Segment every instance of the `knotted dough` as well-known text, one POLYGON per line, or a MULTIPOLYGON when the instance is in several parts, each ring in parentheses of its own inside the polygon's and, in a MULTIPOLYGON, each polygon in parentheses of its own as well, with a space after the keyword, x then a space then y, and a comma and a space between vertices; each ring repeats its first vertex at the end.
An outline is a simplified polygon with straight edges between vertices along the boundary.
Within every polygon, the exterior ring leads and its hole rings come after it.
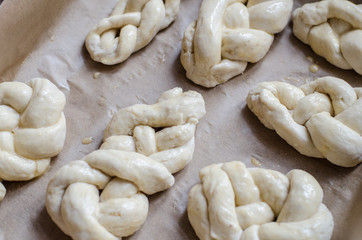
POLYGON ((86 39, 86 47, 93 60, 107 65, 111 65, 123 62, 133 53, 146 46, 155 36, 159 31, 169 26, 175 19, 179 10, 180 0, 120 0, 119 2, 109 17, 101 20, 89 33, 86 39))
POLYGON ((48 185, 46 201, 46 208, 54 222, 68 235, 77 240, 104 239, 119 239, 132 234, 139 229, 147 217, 148 207, 148 200, 145 194, 153 194, 170 188, 175 182, 172 174, 182 169, 192 158, 194 150, 194 137, 196 124, 205 113, 205 104, 201 95, 195 91, 182 92, 182 88, 175 88, 162 94, 157 103, 153 105, 138 104, 120 110, 109 123, 105 132, 104 142, 100 148, 86 156, 81 160, 74 161, 63 167, 55 174, 48 185), (155 133, 155 128, 164 128, 155 133), (103 191, 99 197, 99 190, 103 191))
POLYGON ((357 73, 362 74, 362 4, 356 5, 349 1, 345 0, 326 0, 307 4, 297 9, 293 13, 293 31, 296 37, 300 39, 304 43, 310 45, 315 53, 321 56, 334 65, 343 69, 354 69, 357 73))
MULTIPOLYGON (((0 84, 0 178, 9 181, 23 181, 32 179, 43 174, 48 169, 50 162, 50 158, 56 156, 62 149, 64 144, 66 133, 66 121, 63 113, 63 109, 66 101, 63 93, 53 84, 47 79, 36 78, 26 83, 16 82, 4 82, 0 84)), ((3 185, 0 182, 0 201, 4 198, 6 191, 3 185)))
POLYGON ((304 85, 299 88, 287 83, 281 82, 265 82, 258 84, 254 89, 250 90, 246 100, 249 108, 267 128, 273 129, 285 140, 298 151, 303 154, 311 157, 322 158, 326 158, 331 162, 337 165, 347 167, 351 167, 356 165, 362 161, 362 88, 352 88, 348 83, 341 79, 332 77, 322 77, 304 85))
POLYGON ((192 23, 186 28, 182 42, 181 62, 186 71, 187 77, 194 82, 205 87, 213 87, 227 81, 233 77, 242 73, 245 69, 248 62, 255 63, 264 57, 272 44, 275 34, 283 30, 289 20, 291 13, 293 4, 293 0, 248 0, 246 7, 244 4, 247 0, 203 0, 199 13, 198 20, 192 23))
POLYGON ((235 161, 221 164, 214 164, 203 168, 200 172, 201 183, 197 184, 190 190, 187 210, 189 219, 198 237, 203 240, 219 239, 228 240, 265 240, 288 239, 298 240, 311 239, 326 240, 331 238, 334 224, 333 217, 327 207, 322 203, 323 191, 314 177, 302 170, 292 170, 286 176, 276 171, 259 168, 246 168, 243 163, 235 161))

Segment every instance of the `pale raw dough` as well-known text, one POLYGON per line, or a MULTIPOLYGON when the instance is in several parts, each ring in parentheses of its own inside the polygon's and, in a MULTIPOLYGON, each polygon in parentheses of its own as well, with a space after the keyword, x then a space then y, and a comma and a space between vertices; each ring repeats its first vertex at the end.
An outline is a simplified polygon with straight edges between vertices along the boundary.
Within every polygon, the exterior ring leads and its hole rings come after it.
POLYGON ((306 4, 297 9, 293 13, 293 31, 296 37, 300 39, 304 43, 310 45, 315 53, 321 56, 334 65, 343 69, 354 69, 357 73, 362 74, 362 4, 356 5, 348 0, 325 0, 323 1, 306 4))
POLYGON ((273 41, 275 34, 283 30, 290 18, 293 5, 293 0, 248 0, 246 7, 244 4, 247 0, 203 0, 199 13, 198 20, 192 23, 186 28, 182 42, 181 58, 181 62, 186 71, 187 77, 194 82, 205 87, 213 87, 227 81, 233 77, 244 72, 248 62, 255 63, 264 57, 268 51, 273 41))
POLYGON ((299 88, 290 84, 283 82, 264 82, 259 84, 254 88, 250 90, 247 99, 247 104, 250 109, 260 120, 265 126, 276 131, 279 135, 298 151, 303 154, 311 157, 322 158, 326 158, 331 162, 337 165, 347 167, 354 167, 362 161, 362 88, 352 88, 348 83, 341 79, 333 77, 322 77, 304 85, 299 88))
POLYGON ((179 10, 180 0, 120 0, 119 2, 109 17, 101 20, 89 33, 86 39, 86 47, 93 60, 107 65, 111 65, 123 62, 133 53, 146 46, 154 37, 159 31, 169 26, 175 19, 179 10))
POLYGON ((183 92, 181 88, 175 88, 163 93, 156 104, 152 105, 138 104, 122 109, 116 113, 108 125, 105 134, 104 142, 100 148, 86 156, 81 160, 73 161, 59 170, 50 181, 47 191, 46 206, 48 212, 55 223, 68 235, 77 240, 102 239, 119 239, 132 234, 139 229, 147 217, 148 209, 148 200, 145 194, 153 194, 170 188, 175 182, 172 174, 182 169, 193 158, 196 123, 205 115, 205 104, 201 95, 193 91, 183 92), (155 133, 155 128, 163 128, 155 133), (103 191, 99 197, 99 190, 103 191))
MULTIPOLYGON (((66 100, 64 94, 52 83, 46 79, 36 78, 26 83, 16 82, 4 82, 0 84, 0 178, 9 181, 23 181, 32 179, 43 174, 48 169, 50 162, 50 158, 58 154, 63 149, 66 133, 66 121, 63 112, 66 100)), ((4 187, 0 182, 0 200, 2 200, 6 192, 4 187)))
POLYGON ((242 162, 235 161, 221 164, 214 164, 203 168, 200 172, 201 183, 197 184, 190 190, 187 210, 189 219, 198 237, 202 240, 220 239, 225 240, 267 240, 286 239, 301 240, 310 239, 327 240, 331 238, 334 226, 333 217, 327 207, 322 203, 323 195, 322 189, 314 177, 302 170, 292 170, 286 176, 276 171, 259 168, 246 168, 242 162))

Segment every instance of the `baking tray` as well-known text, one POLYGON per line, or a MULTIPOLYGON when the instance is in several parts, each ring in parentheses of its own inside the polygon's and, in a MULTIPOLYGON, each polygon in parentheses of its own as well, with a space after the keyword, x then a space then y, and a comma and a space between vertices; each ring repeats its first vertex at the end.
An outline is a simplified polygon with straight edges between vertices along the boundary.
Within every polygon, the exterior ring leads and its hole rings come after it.
MULTIPOLYGON (((18 81, 25 82, 35 77, 48 78, 64 92, 67 98, 65 110, 67 121, 67 136, 64 150, 52 160, 51 168, 44 176, 28 182, 4 182, 8 194, 0 205, 0 227, 4 239, 55 239, 62 240, 69 239, 51 220, 45 209, 45 192, 50 178, 58 169, 71 161, 79 159, 98 148, 102 142, 103 130, 113 114, 117 109, 137 103, 153 104, 162 92, 177 86, 187 90, 197 90, 205 98, 207 113, 197 126, 196 148, 192 162, 175 176, 176 184, 169 190, 150 196, 149 214, 142 228, 128 239, 197 239, 187 218, 186 208, 189 189, 198 182, 198 170, 209 164, 236 160, 244 162, 248 167, 254 167, 251 161, 253 156, 261 163, 261 167, 273 169, 285 173, 296 168, 309 172, 319 181, 324 191, 324 202, 333 214, 335 223, 333 239, 360 239, 362 235, 362 190, 361 185, 362 165, 352 168, 337 167, 324 159, 317 159, 303 156, 290 146, 274 132, 265 128, 247 107, 245 101, 248 91, 260 81, 284 81, 297 85, 301 85, 318 77, 330 75, 344 79, 353 86, 362 86, 362 77, 353 71, 340 70, 314 54, 309 46, 305 45, 293 36, 290 22, 282 33, 277 34, 268 54, 259 63, 249 64, 244 74, 212 89, 207 89, 194 84, 187 79, 179 58, 183 33, 188 24, 196 18, 202 0, 182 0, 177 20, 168 28, 160 32, 147 47, 134 54, 124 63, 113 66, 105 66, 91 60, 84 46, 84 40, 89 30, 102 19, 109 15, 118 0, 67 0, 59 1, 35 0, 31 1, 5 0, 0 6, 0 81, 18 81), (319 67, 319 71, 315 73, 308 71, 311 64, 310 56, 319 67), (90 136, 95 139, 91 144, 82 144, 82 139, 90 136), (95 72, 101 73, 97 79, 92 78, 95 72)), ((294 4, 294 8, 311 1, 298 0, 294 4)))

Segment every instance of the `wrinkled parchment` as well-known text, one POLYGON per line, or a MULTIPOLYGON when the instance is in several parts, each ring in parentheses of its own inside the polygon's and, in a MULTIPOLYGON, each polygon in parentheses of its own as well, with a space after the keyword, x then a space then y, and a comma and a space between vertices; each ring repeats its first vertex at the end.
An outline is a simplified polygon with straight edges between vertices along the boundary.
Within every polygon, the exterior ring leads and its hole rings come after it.
MULTIPOLYGON (((248 167, 253 167, 251 157, 255 158, 265 167, 286 173, 293 168, 303 169, 314 175, 324 189, 324 202, 332 212, 335 222, 334 239, 359 239, 362 234, 362 190, 361 186, 362 165, 352 168, 337 167, 326 160, 304 157, 291 147, 274 132, 265 128, 246 106, 245 99, 250 88, 262 81, 284 81, 299 85, 318 77, 329 75, 343 78, 354 86, 362 86, 362 77, 352 71, 340 70, 314 54, 310 48, 299 41, 291 34, 291 22, 283 32, 277 35, 269 52, 264 59, 255 64, 249 64, 245 73, 224 84, 211 89, 205 89, 194 84, 185 77, 185 73, 179 59, 183 31, 190 22, 196 19, 201 0, 182 0, 178 18, 170 27, 159 33, 149 46, 133 55, 124 63, 113 66, 105 66, 91 60, 84 46, 84 40, 89 30, 101 19, 108 16, 118 0, 66 0, 60 1, 34 0, 30 1, 6 0, 0 5, 0 81, 27 81, 35 77, 42 77, 50 79, 65 93, 67 100, 65 111, 67 122, 67 137, 64 149, 60 155, 53 159, 50 170, 43 177, 27 182, 4 182, 8 194, 0 205, 0 228, 5 239, 25 239, 30 240, 55 239, 59 240, 68 239, 51 220, 45 209, 45 193, 49 179, 60 167, 97 149, 101 143, 103 131, 111 116, 117 109, 137 103, 153 104, 162 92, 177 86, 198 91, 203 95, 206 103, 207 113, 198 126, 194 159, 185 169, 175 175, 176 184, 170 189, 149 197, 150 203, 148 218, 140 230, 127 239, 197 239, 187 218, 186 208, 189 189, 198 182, 198 171, 204 166, 214 163, 236 160, 243 161, 248 167), (311 56, 321 69, 316 73, 311 73, 308 67, 312 64, 306 57, 311 56), (86 137, 93 137, 94 141, 87 145, 81 142, 86 137), (101 73, 97 79, 92 78, 95 72, 101 73)), ((308 1, 295 1, 294 9, 308 1)))

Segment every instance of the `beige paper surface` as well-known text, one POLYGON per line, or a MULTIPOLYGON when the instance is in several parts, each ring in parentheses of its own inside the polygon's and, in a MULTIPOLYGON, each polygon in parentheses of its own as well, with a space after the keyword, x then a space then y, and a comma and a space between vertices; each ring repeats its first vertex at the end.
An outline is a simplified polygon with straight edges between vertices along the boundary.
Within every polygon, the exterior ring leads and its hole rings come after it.
MULTIPOLYGON (((178 18, 170 27, 159 33, 147 47, 134 54, 124 63, 113 66, 105 66, 91 60, 84 46, 84 40, 89 30, 103 18, 108 16, 118 0, 67 0, 59 1, 35 0, 31 1, 13 0, 5 0, 0 6, 0 81, 27 81, 35 77, 42 77, 50 79, 66 94, 67 100, 65 111, 67 122, 67 137, 64 149, 60 155, 52 160, 51 168, 44 176, 29 182, 4 182, 8 194, 0 205, 0 227, 5 239, 55 239, 60 240, 69 239, 51 220, 45 209, 45 192, 49 179, 58 169, 71 161, 79 159, 98 148, 102 140, 103 131, 113 112, 120 108, 137 103, 153 104, 162 92, 177 86, 181 87, 185 90, 196 90, 202 94, 206 102, 207 114, 200 122, 197 129, 196 148, 193 161, 183 170, 175 175, 176 184, 169 190, 150 196, 149 214, 142 228, 128 239, 197 239, 187 218, 186 208, 189 189, 198 182, 198 171, 203 167, 210 164, 235 160, 242 161, 249 167, 253 167, 251 160, 252 155, 259 160, 264 168, 269 168, 285 173, 295 168, 303 169, 314 175, 324 189, 324 202, 332 212, 335 222, 334 239, 359 239, 362 235, 362 165, 352 168, 344 168, 335 166, 324 159, 316 159, 303 156, 291 147, 274 132, 265 128, 246 106, 245 100, 249 90, 259 82, 280 80, 299 85, 318 77, 329 75, 343 78, 353 86, 362 86, 362 77, 354 72, 337 69, 322 58, 315 55, 310 48, 302 43, 293 36, 290 23, 283 32, 277 35, 269 52, 264 59, 255 64, 249 64, 244 74, 239 76, 228 82, 211 89, 205 89, 194 84, 185 77, 185 73, 179 59, 182 35, 187 25, 197 17, 201 0, 182 0, 178 18), (316 73, 310 73, 308 56, 312 56, 318 63, 320 70, 316 73), (89 136, 93 137, 94 141, 88 145, 82 144, 82 139, 89 136), (93 79, 94 72, 100 72, 99 79, 93 79)), ((308 1, 295 1, 294 9, 308 1)))

